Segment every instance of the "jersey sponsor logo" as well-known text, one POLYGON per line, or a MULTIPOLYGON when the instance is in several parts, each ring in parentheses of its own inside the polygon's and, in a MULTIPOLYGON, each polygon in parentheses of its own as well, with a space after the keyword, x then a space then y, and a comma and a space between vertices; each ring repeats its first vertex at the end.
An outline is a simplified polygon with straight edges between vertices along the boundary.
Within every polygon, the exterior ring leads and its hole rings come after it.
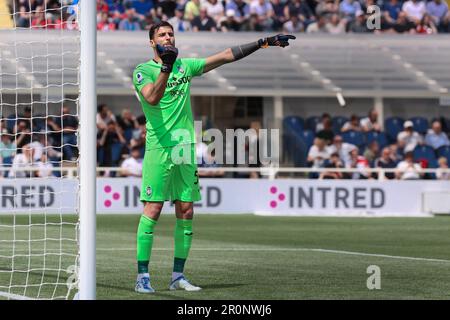
POLYGON ((182 66, 177 66, 178 73, 179 72, 183 74, 185 71, 182 66))
POLYGON ((139 83, 141 83, 143 79, 143 77, 142 73, 138 72, 136 75, 137 81, 139 83))
POLYGON ((192 77, 190 76, 185 76, 181 78, 176 80, 177 81, 168 82, 167 84, 167 88, 172 88, 178 85, 185 84, 191 82, 192 77))

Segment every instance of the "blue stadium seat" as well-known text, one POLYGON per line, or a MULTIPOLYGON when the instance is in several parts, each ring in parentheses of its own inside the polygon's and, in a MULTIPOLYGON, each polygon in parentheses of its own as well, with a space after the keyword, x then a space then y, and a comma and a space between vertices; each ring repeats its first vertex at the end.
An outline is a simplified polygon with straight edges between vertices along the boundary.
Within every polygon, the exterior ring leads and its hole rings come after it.
POLYGON ((409 119, 409 120, 413 122, 414 126, 413 125, 414 130, 422 134, 426 134, 429 128, 429 123, 427 119, 423 117, 413 117, 409 119))
POLYGON ((341 134, 343 138, 344 142, 350 143, 355 145, 359 147, 360 149, 365 145, 364 136, 361 132, 355 131, 348 131, 341 134))
POLYGON ((332 118, 332 122, 333 130, 335 133, 339 133, 340 132, 343 125, 350 119, 344 116, 336 116, 332 118))
POLYGON ((385 120, 385 131, 389 140, 389 142, 394 143, 397 141, 397 136, 399 132, 403 131, 403 127, 404 119, 403 119, 399 117, 390 117, 385 120))
POLYGON ((319 116, 311 116, 306 119, 306 124, 305 128, 314 132, 316 132, 316 128, 317 124, 321 122, 321 117, 319 116))
POLYGON ((381 148, 382 148, 388 145, 388 142, 386 134, 384 132, 370 131, 366 133, 366 143, 369 144, 373 141, 377 141, 380 147, 381 148))
POLYGON ((432 164, 436 165, 436 158, 435 153, 432 147, 425 145, 417 145, 413 152, 415 162, 416 161, 420 161, 418 160, 424 159, 428 161, 430 168, 432 164))
POLYGON ((314 132, 311 130, 305 130, 301 132, 301 137, 306 145, 308 151, 312 144, 313 146, 315 136, 314 132))
POLYGON ((442 146, 436 150, 437 157, 443 157, 447 158, 448 163, 450 164, 450 146, 442 146))
POLYGON ((284 129, 288 131, 289 132, 295 132, 299 133, 299 132, 303 131, 303 130, 305 126, 304 119, 300 117, 296 116, 286 116, 283 121, 284 129))

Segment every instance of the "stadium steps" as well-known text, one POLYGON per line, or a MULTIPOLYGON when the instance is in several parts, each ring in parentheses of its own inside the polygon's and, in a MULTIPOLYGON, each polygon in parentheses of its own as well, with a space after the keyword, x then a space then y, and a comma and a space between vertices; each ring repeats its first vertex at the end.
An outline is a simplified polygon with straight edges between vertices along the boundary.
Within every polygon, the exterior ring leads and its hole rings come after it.
POLYGON ((7 0, 0 0, 0 29, 9 29, 13 28, 13 23, 10 13, 11 15, 7 2, 7 0))

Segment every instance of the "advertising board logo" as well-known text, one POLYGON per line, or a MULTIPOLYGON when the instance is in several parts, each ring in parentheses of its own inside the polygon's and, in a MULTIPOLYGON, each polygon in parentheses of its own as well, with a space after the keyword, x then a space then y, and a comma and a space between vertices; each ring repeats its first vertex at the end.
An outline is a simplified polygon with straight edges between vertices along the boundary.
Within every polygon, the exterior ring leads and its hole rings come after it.
POLYGON ((103 190, 108 195, 112 195, 112 200, 110 199, 105 200, 104 202, 104 206, 108 208, 111 207, 112 203, 112 201, 116 201, 120 200, 120 193, 117 192, 113 192, 112 188, 110 185, 106 185, 103 190))
POLYGON ((272 186, 270 189, 270 193, 276 196, 276 200, 274 200, 270 201, 270 206, 271 208, 275 208, 278 206, 278 202, 283 202, 286 198, 285 194, 283 193, 279 193, 277 188, 276 186, 272 186))

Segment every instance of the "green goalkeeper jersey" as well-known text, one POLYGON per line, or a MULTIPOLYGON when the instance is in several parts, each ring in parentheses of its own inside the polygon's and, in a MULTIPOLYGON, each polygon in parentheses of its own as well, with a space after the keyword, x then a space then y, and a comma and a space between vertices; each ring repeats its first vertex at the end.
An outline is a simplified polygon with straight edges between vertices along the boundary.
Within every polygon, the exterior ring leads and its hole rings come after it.
POLYGON ((190 87, 192 78, 202 74, 205 65, 206 59, 182 58, 175 61, 172 71, 169 76, 164 94, 158 105, 150 105, 141 94, 141 89, 149 83, 155 83, 161 69, 162 65, 153 60, 148 61, 137 66, 133 73, 133 84, 139 96, 142 108, 146 118, 146 150, 174 146, 181 143, 184 144, 195 143, 194 126, 190 100, 190 87))

